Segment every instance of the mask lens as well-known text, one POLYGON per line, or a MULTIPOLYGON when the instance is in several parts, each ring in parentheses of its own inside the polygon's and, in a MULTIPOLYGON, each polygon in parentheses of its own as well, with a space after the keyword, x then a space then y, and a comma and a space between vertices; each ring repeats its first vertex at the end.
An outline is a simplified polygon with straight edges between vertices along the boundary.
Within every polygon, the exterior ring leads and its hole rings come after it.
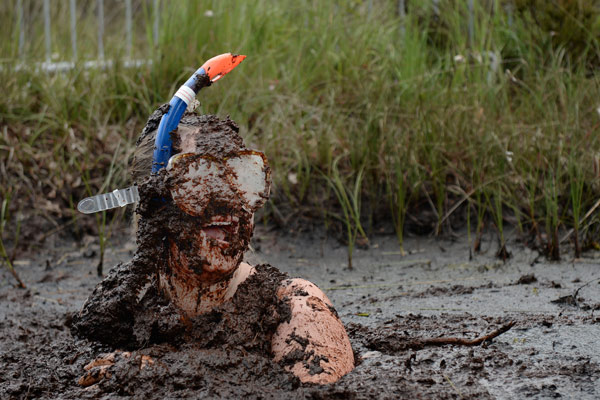
POLYGON ((172 176, 176 177, 174 183, 170 189, 173 200, 181 210, 193 216, 199 216, 207 206, 211 198, 211 192, 220 186, 221 190, 223 189, 223 180, 219 178, 220 173, 218 165, 206 159, 193 157, 186 155, 181 155, 170 160, 168 169, 172 176))
POLYGON ((243 151, 232 157, 228 158, 222 162, 209 157, 195 154, 180 154, 173 156, 169 162, 167 169, 173 178, 170 189, 173 200, 181 210, 193 216, 200 216, 207 207, 211 201, 226 201, 235 195, 235 200, 241 201, 246 209, 253 212, 262 206, 268 198, 270 186, 270 172, 264 154, 254 151, 243 151))
POLYGON ((267 200, 269 193, 269 172, 265 164, 264 154, 256 152, 246 152, 240 154, 236 157, 229 158, 226 162, 227 167, 232 171, 233 182, 239 193, 243 198, 248 207, 254 211, 262 206, 267 200))

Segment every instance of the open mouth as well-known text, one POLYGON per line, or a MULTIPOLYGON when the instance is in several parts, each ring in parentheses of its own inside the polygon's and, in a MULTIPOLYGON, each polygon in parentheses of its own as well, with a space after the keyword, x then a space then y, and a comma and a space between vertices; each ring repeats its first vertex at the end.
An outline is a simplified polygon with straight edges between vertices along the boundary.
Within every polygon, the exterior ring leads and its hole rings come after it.
POLYGON ((229 215, 224 217, 220 215, 212 217, 209 223, 204 225, 201 229, 205 236, 215 240, 222 245, 228 245, 230 237, 238 233, 239 219, 240 218, 229 215))

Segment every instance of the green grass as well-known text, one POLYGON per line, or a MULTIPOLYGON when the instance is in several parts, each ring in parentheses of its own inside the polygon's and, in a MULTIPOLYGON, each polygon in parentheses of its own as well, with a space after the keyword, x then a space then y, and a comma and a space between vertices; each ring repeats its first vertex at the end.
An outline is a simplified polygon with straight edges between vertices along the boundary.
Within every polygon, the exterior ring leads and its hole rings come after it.
POLYGON ((352 259, 354 247, 356 240, 359 235, 363 238, 367 237, 361 223, 361 202, 362 184, 364 176, 364 169, 360 168, 357 173, 352 187, 348 188, 341 177, 338 166, 338 163, 341 157, 337 157, 333 162, 330 177, 325 174, 325 178, 333 190, 342 209, 342 217, 339 218, 346 228, 348 248, 348 269, 352 269, 352 259))
MULTIPOLYGON (((241 126, 247 143, 266 152, 275 174, 271 209, 293 209, 309 215, 334 215, 343 218, 350 242, 364 225, 366 235, 379 220, 393 221, 401 243, 408 215, 432 232, 443 233, 452 221, 468 220, 475 225, 476 245, 485 225, 497 227, 500 243, 505 243, 505 221, 516 221, 524 235, 534 237, 540 247, 551 249, 558 244, 558 229, 576 228, 576 248, 592 246, 599 219, 592 214, 581 227, 578 220, 594 207, 600 190, 596 165, 600 152, 598 102, 600 98, 599 74, 589 68, 588 60, 598 58, 597 35, 582 29, 587 44, 577 52, 553 40, 552 34, 535 25, 530 15, 515 13, 510 26, 501 1, 477 2, 473 41, 468 40, 466 2, 440 1, 440 16, 416 1, 402 26, 394 11, 397 2, 376 2, 371 15, 363 1, 257 0, 253 2, 181 0, 162 15, 159 43, 153 45, 151 29, 144 28, 144 19, 151 20, 151 9, 140 12, 134 57, 152 57, 153 65, 130 71, 118 65, 106 71, 75 71, 58 75, 10 70, 18 51, 13 3, 0 5, 2 44, 0 116, 1 185, 14 187, 13 198, 47 197, 61 208, 52 217, 75 218, 71 205, 90 192, 128 185, 127 165, 135 139, 151 110, 169 98, 189 74, 211 56, 228 51, 249 55, 242 65, 216 85, 200 93, 202 113, 230 114, 241 126), (502 57, 502 64, 495 72, 490 69, 490 52, 502 57), (212 9, 214 17, 204 17, 205 10, 212 9)), ((67 3, 54 9, 53 51, 70 59, 67 3)), ((95 56, 95 24, 92 14, 81 14, 79 47, 84 58, 95 56)), ((118 59, 125 53, 121 23, 110 20, 106 30, 106 58, 118 59)), ((25 60, 43 60, 42 37, 27 44, 25 60)), ((31 206, 31 212, 48 213, 31 206)))
POLYGON ((16 226, 14 230, 13 245, 13 250, 12 254, 9 254, 9 250, 5 244, 5 230, 7 223, 11 223, 13 219, 10 213, 9 208, 11 201, 11 195, 10 191, 3 191, 2 196, 2 201, 0 204, 0 261, 5 264, 17 282, 18 285, 21 289, 26 287, 15 269, 13 264, 16 252, 15 251, 18 245, 20 228, 21 226, 19 220, 15 221, 16 226))

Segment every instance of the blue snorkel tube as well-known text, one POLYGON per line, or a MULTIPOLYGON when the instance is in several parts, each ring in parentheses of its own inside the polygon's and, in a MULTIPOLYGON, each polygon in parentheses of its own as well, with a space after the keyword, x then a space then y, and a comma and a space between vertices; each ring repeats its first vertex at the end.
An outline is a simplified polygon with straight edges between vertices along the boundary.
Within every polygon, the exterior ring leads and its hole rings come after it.
POLYGON ((169 160, 172 154, 172 143, 170 133, 176 129, 187 107, 195 98, 198 92, 203 88, 212 84, 241 63, 246 56, 227 53, 212 58, 196 71, 177 91, 169 103, 169 110, 161 119, 155 141, 152 166, 152 174, 158 173, 161 169, 166 167, 169 160))
MULTIPOLYGON (((242 62, 246 56, 227 53, 212 58, 196 71, 178 90, 170 101, 167 113, 162 116, 156 137, 152 165, 152 174, 157 174, 161 169, 166 167, 172 154, 172 144, 170 133, 176 129, 186 109, 200 90, 218 80, 242 62)), ((77 208, 80 212, 88 214, 123 206, 139 201, 139 193, 136 184, 126 189, 117 189, 111 192, 85 198, 78 203, 77 208)))

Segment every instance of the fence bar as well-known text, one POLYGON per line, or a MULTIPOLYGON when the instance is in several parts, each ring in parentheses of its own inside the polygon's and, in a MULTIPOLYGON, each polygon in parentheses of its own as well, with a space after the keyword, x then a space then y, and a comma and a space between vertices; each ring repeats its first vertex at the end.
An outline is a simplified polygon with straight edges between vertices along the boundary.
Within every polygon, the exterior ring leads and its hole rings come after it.
POLYGON ((398 0, 398 16, 402 19, 404 19, 406 15, 405 0, 398 0))
POLYGON ((126 8, 126 29, 127 51, 127 57, 131 60, 132 54, 132 5, 131 0, 125 0, 126 8))
POLYGON ((511 3, 507 3, 505 6, 505 11, 507 15, 507 21, 509 28, 512 28, 513 24, 513 7, 511 3))
POLYGON ((436 16, 439 16, 440 15, 439 4, 439 0, 432 0, 432 4, 433 12, 436 16))
POLYGON ((17 14, 18 36, 18 54, 19 58, 23 58, 24 54, 24 44, 25 40, 24 35, 23 10, 23 5, 22 0, 17 0, 17 14))
POLYGON ((46 55, 46 62, 51 62, 51 39, 50 16, 50 0, 44 0, 43 4, 44 22, 45 41, 46 55))
POLYGON ((77 42, 76 19, 76 5, 75 0, 70 0, 70 31, 71 37, 72 53, 72 57, 73 61, 77 61, 77 42))
POLYGON ((104 35, 104 15, 103 0, 97 0, 98 25, 98 56, 99 60, 103 60, 104 58, 103 33, 104 35))
POLYGON ((159 7, 159 0, 154 0, 154 18, 153 35, 154 45, 158 47, 158 41, 159 21, 159 16, 160 12, 159 7))
POLYGON ((398 8, 397 13, 398 11, 398 17, 399 17, 401 21, 401 25, 400 30, 402 36, 404 36, 405 32, 405 19, 406 13, 405 4, 405 0, 398 0, 398 8))
POLYGON ((468 10, 469 14, 468 25, 468 29, 469 41, 470 45, 473 45, 474 39, 474 0, 469 0, 468 3, 468 10))

